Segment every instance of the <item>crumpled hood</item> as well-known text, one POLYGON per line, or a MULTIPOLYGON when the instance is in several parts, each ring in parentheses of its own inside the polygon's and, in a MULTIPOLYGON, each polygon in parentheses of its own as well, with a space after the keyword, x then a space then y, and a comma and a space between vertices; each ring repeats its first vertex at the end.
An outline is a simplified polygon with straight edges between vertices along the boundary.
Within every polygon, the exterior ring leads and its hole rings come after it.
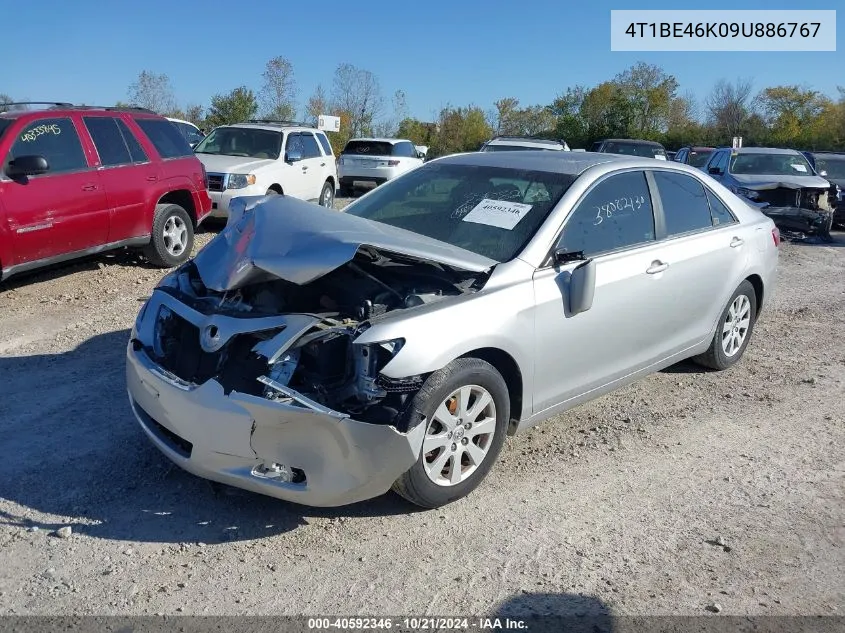
POLYGON ((278 162, 271 159, 257 159, 246 157, 197 153, 196 155, 205 167, 207 172, 218 173, 252 173, 262 168, 278 162))
POLYGON ((744 187, 754 190, 765 190, 781 188, 795 189, 808 188, 830 188, 828 181, 820 177, 812 175, 805 176, 787 175, 737 174, 730 174, 734 179, 744 187))
POLYGON ((399 254, 420 260, 440 263, 454 268, 472 272, 482 272, 496 265, 496 261, 455 246, 399 228, 325 208, 315 204, 284 196, 246 196, 233 199, 229 205, 229 223, 193 260, 206 287, 221 292, 234 289, 249 283, 275 277, 303 285, 323 276, 353 259, 360 248, 371 247, 386 255, 399 254))

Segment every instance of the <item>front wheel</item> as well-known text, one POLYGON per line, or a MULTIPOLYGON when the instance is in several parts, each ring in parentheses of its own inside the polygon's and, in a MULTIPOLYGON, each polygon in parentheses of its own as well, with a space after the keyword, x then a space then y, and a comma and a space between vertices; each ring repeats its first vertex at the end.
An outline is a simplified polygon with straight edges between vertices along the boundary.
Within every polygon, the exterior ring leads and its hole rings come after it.
POLYGON ((481 483, 498 457, 505 439, 510 413, 510 402, 506 382, 493 366, 483 360, 471 358, 460 358, 430 376, 415 397, 406 414, 410 421, 422 419, 426 427, 422 447, 417 462, 394 483, 393 490, 416 505, 428 508, 436 508, 466 496, 481 483))
POLYGON ((154 214, 151 239, 145 250, 146 257, 155 266, 165 268, 177 266, 185 262, 190 256, 193 247, 194 237, 194 230, 192 221, 186 210, 177 204, 157 204, 154 214))
POLYGON ((319 205, 328 208, 333 208, 334 196, 335 191, 334 186, 331 182, 327 180, 324 185, 319 199, 319 205))
POLYGON ((756 320, 757 306, 756 292, 750 281, 744 280, 735 291, 721 315, 715 334, 708 350, 704 353, 691 359, 696 363, 717 370, 725 370, 740 360, 748 346, 756 320))

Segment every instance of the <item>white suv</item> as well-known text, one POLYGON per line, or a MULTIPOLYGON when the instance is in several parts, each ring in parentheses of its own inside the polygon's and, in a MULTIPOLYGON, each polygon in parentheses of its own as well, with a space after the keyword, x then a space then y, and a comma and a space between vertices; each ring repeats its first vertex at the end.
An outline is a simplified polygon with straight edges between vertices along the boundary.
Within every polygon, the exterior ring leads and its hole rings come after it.
POLYGON ((227 217, 230 200, 242 196, 283 194, 288 196, 316 202, 325 207, 332 208, 338 181, 336 163, 330 143, 324 133, 311 127, 283 122, 258 121, 216 127, 196 147, 194 151, 205 167, 208 177, 208 190, 213 203, 211 217, 227 217))
POLYGON ((562 140, 560 141, 526 137, 499 136, 494 138, 483 145, 479 151, 485 152, 496 151, 542 150, 563 151, 570 151, 570 148, 566 142, 562 140))
POLYGON ((383 183, 423 164, 423 155, 411 141, 402 139, 380 138, 357 138, 349 140, 340 156, 338 163, 338 171, 341 195, 349 196, 357 189, 372 189, 383 183))

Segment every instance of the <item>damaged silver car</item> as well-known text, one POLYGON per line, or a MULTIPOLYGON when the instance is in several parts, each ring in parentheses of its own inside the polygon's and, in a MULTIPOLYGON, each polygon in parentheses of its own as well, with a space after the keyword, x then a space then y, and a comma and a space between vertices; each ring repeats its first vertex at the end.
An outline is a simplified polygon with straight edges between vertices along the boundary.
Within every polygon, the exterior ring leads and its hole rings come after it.
POLYGON ((724 148, 714 153, 707 163, 706 171, 726 187, 772 218, 784 235, 798 239, 813 235, 829 242, 837 194, 837 188, 817 174, 804 155, 796 150, 786 149, 747 147, 736 149, 724 148))
POLYGON ((192 260, 166 276, 140 311, 127 348, 127 383, 130 402, 138 422, 155 446, 183 469, 208 479, 306 505, 337 506, 375 497, 392 489, 418 505, 435 508, 467 495, 482 481, 498 457, 507 436, 690 356, 716 370, 734 365, 744 353, 758 315, 774 289, 779 235, 772 221, 696 169, 684 165, 596 153, 504 152, 464 154, 435 160, 372 191, 339 212, 283 196, 240 198, 231 207, 228 225, 192 260))

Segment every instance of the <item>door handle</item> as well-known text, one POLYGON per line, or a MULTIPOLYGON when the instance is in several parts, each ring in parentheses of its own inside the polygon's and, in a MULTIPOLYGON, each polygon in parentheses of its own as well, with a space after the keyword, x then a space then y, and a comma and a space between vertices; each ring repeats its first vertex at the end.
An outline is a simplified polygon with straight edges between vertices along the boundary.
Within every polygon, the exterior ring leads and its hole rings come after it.
POLYGON ((324 162, 319 166, 324 167, 325 167, 326 163, 324 162))
POLYGON ((307 166, 303 166, 302 169, 303 172, 308 170, 308 167, 307 166))
POLYGON ((151 176, 147 176, 146 180, 152 182, 154 182, 158 180, 158 176, 156 175, 149 175, 151 176))
POLYGON ((94 191, 97 189, 97 185, 92 183, 90 183, 82 186, 82 190, 85 191, 94 191))
POLYGON ((744 240, 743 239, 738 237, 734 237, 731 241, 730 243, 730 247, 735 248, 744 244, 744 240))
POLYGON ((669 263, 662 262, 659 260, 654 260, 651 265, 646 271, 647 274, 656 274, 664 271, 669 268, 669 263))

